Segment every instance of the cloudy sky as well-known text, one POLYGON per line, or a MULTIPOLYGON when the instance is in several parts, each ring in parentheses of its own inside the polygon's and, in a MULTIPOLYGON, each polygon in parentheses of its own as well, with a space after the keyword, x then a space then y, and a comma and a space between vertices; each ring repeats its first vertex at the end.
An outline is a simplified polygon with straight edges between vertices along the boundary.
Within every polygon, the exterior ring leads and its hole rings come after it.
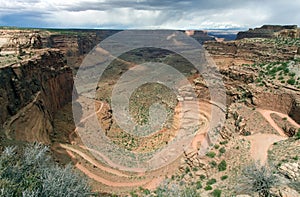
POLYGON ((295 24, 300 25, 300 0, 196 0, 64 0, 0 0, 0 26, 42 27, 73 28, 112 28, 165 29, 200 29, 223 28, 244 28, 260 26, 264 24, 295 24))

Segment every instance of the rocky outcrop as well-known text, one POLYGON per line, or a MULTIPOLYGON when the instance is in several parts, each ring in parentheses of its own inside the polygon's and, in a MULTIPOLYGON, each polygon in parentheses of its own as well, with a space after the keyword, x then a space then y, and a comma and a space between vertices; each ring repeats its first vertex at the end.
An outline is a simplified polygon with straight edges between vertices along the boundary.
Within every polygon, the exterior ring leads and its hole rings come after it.
POLYGON ((51 131, 51 122, 53 118, 53 114, 64 105, 72 100, 73 80, 72 71, 70 67, 66 66, 62 54, 57 50, 44 49, 46 50, 35 50, 35 57, 13 64, 4 66, 0 68, 0 75, 1 79, 0 86, 0 100, 1 104, 0 109, 0 123, 7 133, 13 132, 15 137, 31 141, 39 140, 40 141, 49 142, 49 134, 51 131), (7 123, 3 125, 4 121, 7 123))
POLYGON ((271 187, 270 192, 272 196, 277 197, 298 197, 300 194, 296 191, 287 186, 278 186, 280 187, 272 188, 271 187))
POLYGON ((299 163, 285 163, 281 165, 278 170, 284 175, 291 179, 295 181, 300 180, 300 167, 299 163))
POLYGON ((24 50, 33 49, 38 49, 42 48, 42 43, 40 33, 40 31, 30 30, 1 30, 0 33, 0 55, 7 55, 11 54, 16 55, 20 55, 25 52, 24 51, 24 50))
POLYGON ((292 107, 289 113, 289 116, 293 118, 294 120, 300 124, 300 95, 298 95, 293 101, 292 107))
POLYGON ((221 58, 224 60, 220 63, 222 67, 225 63, 227 67, 234 64, 238 65, 250 63, 272 62, 279 61, 284 61, 293 59, 297 54, 298 46, 291 46, 285 45, 279 46, 274 46, 274 43, 269 43, 261 41, 248 41, 250 42, 240 40, 239 41, 217 42, 206 42, 204 46, 207 51, 212 55, 218 65, 218 59, 221 58))
POLYGON ((299 32, 300 32, 296 25, 287 25, 283 26, 277 25, 263 25, 262 27, 253 29, 249 29, 248 31, 239 32, 236 39, 251 38, 268 38, 279 37, 277 36, 283 37, 298 38, 299 36, 299 32))

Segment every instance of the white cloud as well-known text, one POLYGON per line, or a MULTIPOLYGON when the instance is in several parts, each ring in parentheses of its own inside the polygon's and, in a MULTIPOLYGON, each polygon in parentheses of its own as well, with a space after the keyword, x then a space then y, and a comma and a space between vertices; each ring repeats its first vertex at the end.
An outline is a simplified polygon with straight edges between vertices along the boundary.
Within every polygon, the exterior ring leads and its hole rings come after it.
MULTIPOLYGON (((30 15, 30 17, 21 17, 20 20, 31 20, 34 16, 36 21, 41 25, 56 27, 88 27, 109 28, 113 27, 138 28, 192 29, 207 28, 249 27, 253 27, 267 23, 295 24, 299 23, 299 17, 300 1, 295 1, 287 3, 285 0, 268 0, 264 1, 254 0, 237 1, 229 0, 216 0, 212 1, 196 0, 113 0, 70 0, 66 1, 52 0, 29 0, 25 1, 21 0, 0 0, 0 19, 8 15, 18 14, 22 16, 30 15)), ((13 25, 14 21, 7 21, 13 25)))

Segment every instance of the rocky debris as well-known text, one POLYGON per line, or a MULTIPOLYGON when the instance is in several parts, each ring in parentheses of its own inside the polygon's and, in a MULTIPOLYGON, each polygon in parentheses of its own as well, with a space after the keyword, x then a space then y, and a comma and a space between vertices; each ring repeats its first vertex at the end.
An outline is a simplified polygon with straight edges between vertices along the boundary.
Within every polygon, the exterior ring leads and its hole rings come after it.
POLYGON ((227 69, 220 70, 220 73, 234 80, 237 80, 243 82, 247 84, 249 83, 253 83, 255 78, 256 78, 258 71, 254 69, 250 68, 248 70, 244 69, 241 69, 241 67, 230 67, 227 69))
POLYGON ((299 197, 300 194, 296 191, 287 186, 279 186, 281 187, 271 188, 270 193, 275 197, 299 197))
POLYGON ((239 134, 240 135, 242 135, 247 136, 251 134, 251 132, 246 129, 247 124, 247 120, 242 116, 237 113, 237 111, 235 111, 229 110, 229 115, 230 113, 229 117, 233 117, 235 129, 235 132, 239 134))
POLYGON ((220 129, 220 134, 223 139, 227 140, 231 138, 232 138, 233 134, 228 128, 224 127, 222 127, 221 131, 220 129))
POLYGON ((296 181, 299 180, 300 180, 300 164, 298 163, 285 163, 281 165, 278 170, 283 174, 289 178, 296 181))
POLYGON ((236 39, 251 38, 272 38, 277 36, 286 37, 290 37, 294 38, 298 36, 299 37, 298 33, 296 32, 300 32, 297 27, 297 25, 283 25, 285 26, 277 25, 264 25, 261 27, 253 29, 249 29, 248 31, 239 32, 236 39))
POLYGON ((113 125, 114 121, 112 114, 112 110, 110 108, 108 104, 107 103, 101 112, 101 114, 99 116, 102 129, 104 130, 106 135, 108 135, 108 133, 111 129, 112 125, 113 125))
POLYGON ((296 128, 292 127, 289 127, 289 126, 285 124, 282 128, 285 134, 289 137, 293 137, 294 136, 296 132, 296 128))

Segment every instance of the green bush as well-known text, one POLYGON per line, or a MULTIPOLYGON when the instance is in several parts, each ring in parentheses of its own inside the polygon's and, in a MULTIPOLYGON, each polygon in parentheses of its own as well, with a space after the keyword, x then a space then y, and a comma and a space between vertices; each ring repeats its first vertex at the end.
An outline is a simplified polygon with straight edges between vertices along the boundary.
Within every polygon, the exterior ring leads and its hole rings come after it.
POLYGON ((221 180, 225 180, 229 177, 226 175, 225 175, 221 177, 221 180))
POLYGON ((226 139, 225 141, 221 141, 220 144, 223 145, 227 144, 228 142, 226 139))
POLYGON ((218 189, 214 189, 216 190, 213 190, 212 195, 214 197, 221 197, 221 195, 222 191, 218 189))
POLYGON ((218 164, 214 161, 212 161, 210 162, 209 163, 211 167, 216 167, 217 165, 218 164))
POLYGON ((222 154, 226 152, 226 149, 223 147, 219 149, 219 152, 222 154))
POLYGON ((224 160, 222 160, 219 164, 218 166, 218 170, 221 171, 225 171, 227 167, 226 161, 224 160))
POLYGON ((185 172, 186 174, 190 172, 190 168, 188 167, 186 167, 185 172))
POLYGON ((200 177, 201 180, 203 180, 207 177, 205 175, 201 174, 200 177))
POLYGON ((207 181, 207 185, 211 185, 216 183, 217 181, 217 180, 213 178, 207 181))
POLYGON ((212 190, 212 186, 208 185, 203 189, 207 191, 209 190, 212 190))
POLYGON ((197 181, 196 184, 196 189, 201 189, 202 187, 202 183, 199 181, 197 181))
POLYGON ((205 155, 211 158, 214 158, 216 154, 217 153, 210 151, 212 152, 209 152, 205 155))
POLYGON ((75 173, 69 164, 65 168, 61 167, 54 163, 48 155, 48 147, 38 144, 27 145, 24 149, 18 151, 17 155, 17 147, 7 147, 2 153, 0 157, 0 196, 33 196, 37 197, 58 196, 72 196, 76 197, 87 196, 91 196, 91 191, 86 179, 75 173))
POLYGON ((296 81, 295 80, 294 78, 291 78, 287 80, 287 83, 291 85, 294 85, 296 81))

